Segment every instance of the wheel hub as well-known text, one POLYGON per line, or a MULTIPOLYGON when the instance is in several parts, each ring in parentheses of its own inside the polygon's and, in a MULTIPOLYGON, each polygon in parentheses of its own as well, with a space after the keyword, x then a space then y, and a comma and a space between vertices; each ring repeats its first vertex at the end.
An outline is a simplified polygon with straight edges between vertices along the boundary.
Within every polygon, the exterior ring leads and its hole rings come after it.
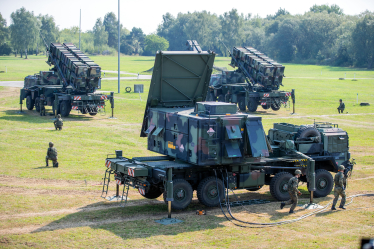
POLYGON ((327 185, 327 180, 323 178, 322 178, 318 180, 318 185, 317 185, 319 189, 324 189, 327 185))
POLYGON ((176 199, 180 200, 184 199, 185 195, 185 194, 184 190, 181 189, 176 192, 176 196, 177 198, 176 199))

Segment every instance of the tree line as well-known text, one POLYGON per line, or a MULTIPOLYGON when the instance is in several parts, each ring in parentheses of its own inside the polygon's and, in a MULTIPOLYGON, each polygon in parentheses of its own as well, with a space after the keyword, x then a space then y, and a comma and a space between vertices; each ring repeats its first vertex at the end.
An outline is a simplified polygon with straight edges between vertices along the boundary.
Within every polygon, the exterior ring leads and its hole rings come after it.
MULTIPOLYGON (((217 15, 207 11, 180 13, 176 16, 166 13, 161 23, 153 34, 145 35, 140 27, 128 30, 121 25, 120 52, 125 54, 152 55, 158 50, 184 50, 187 40, 196 40, 204 50, 211 50, 222 56, 227 56, 232 47, 251 46, 280 62, 334 65, 341 66, 352 66, 372 68, 374 61, 374 13, 367 11, 355 16, 345 15, 342 9, 336 5, 314 5, 304 14, 292 15, 286 10, 281 8, 273 15, 269 15, 264 18, 257 16, 239 14, 238 9, 233 9, 221 15, 217 15)), ((39 31, 45 38, 46 42, 72 42, 78 45, 79 33, 78 26, 67 29, 59 30, 51 16, 35 16, 31 13, 22 8, 11 14, 11 25, 7 26, 5 20, 0 16, 0 56, 4 48, 22 55, 26 51, 38 51, 43 44, 39 35, 39 31)), ((118 50, 118 22, 115 14, 111 12, 105 15, 104 19, 98 18, 92 30, 82 33, 81 50, 88 53, 113 54, 118 50)))

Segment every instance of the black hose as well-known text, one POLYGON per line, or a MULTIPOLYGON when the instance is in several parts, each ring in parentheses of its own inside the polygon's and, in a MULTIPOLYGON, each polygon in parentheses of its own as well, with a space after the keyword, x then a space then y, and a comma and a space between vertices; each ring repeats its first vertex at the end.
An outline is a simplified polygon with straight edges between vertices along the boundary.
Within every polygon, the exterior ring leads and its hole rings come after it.
MULTIPOLYGON (((332 201, 331 201, 325 205, 322 209, 316 210, 309 213, 303 215, 298 218, 289 220, 282 221, 269 223, 256 223, 243 221, 235 218, 232 213, 231 211, 229 197, 228 192, 228 174, 226 169, 227 187, 227 189, 225 183, 225 178, 223 173, 221 169, 223 184, 224 186, 227 190, 227 192, 225 189, 225 204, 230 215, 232 219, 232 220, 227 216, 222 207, 222 205, 219 192, 218 184, 218 180, 216 170, 214 170, 216 179, 216 183, 218 194, 220 206, 222 212, 228 221, 232 222, 235 225, 241 227, 257 228, 273 226, 281 225, 296 222, 323 211, 331 205, 332 201), (256 225, 254 226, 247 226, 238 224, 232 221, 234 220, 243 223, 252 225, 256 225)), ((345 205, 347 205, 351 204, 353 202, 353 198, 363 196, 364 197, 370 196, 374 196, 374 194, 356 194, 358 195, 353 195, 346 198, 351 198, 350 202, 345 205)), ((339 200, 341 199, 340 197, 339 200)))

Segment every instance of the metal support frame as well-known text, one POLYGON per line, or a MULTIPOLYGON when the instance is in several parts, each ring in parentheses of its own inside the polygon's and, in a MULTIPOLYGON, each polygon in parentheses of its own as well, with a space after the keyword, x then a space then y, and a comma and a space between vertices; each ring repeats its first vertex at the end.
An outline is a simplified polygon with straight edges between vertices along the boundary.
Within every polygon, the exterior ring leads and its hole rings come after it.
POLYGON ((172 172, 172 168, 168 168, 167 171, 167 186, 166 184, 167 190, 167 196, 166 200, 168 203, 168 218, 166 218, 159 220, 155 220, 155 222, 165 225, 180 223, 184 221, 176 219, 175 218, 171 218, 171 203, 173 200, 173 189, 172 172))

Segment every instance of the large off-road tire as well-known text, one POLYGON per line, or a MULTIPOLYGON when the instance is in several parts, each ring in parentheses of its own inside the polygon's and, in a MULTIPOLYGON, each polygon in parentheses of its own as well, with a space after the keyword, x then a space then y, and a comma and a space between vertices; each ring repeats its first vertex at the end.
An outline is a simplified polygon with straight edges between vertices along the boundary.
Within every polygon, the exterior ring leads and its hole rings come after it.
POLYGON ((222 180, 218 179, 216 181, 216 177, 212 176, 211 176, 202 180, 199 184, 197 190, 197 196, 199 200, 200 203, 208 207, 214 207, 219 205, 221 200, 222 203, 224 200, 224 186, 222 180), (217 183, 219 188, 217 191, 217 183))
POLYGON ((249 113, 250 112, 255 112, 257 109, 258 105, 258 101, 254 98, 249 98, 248 105, 247 105, 249 113))
POLYGON ((238 102, 238 104, 240 111, 244 111, 246 110, 245 97, 239 97, 238 102))
POLYGON ((69 116, 71 109, 70 103, 69 102, 65 100, 66 101, 62 101, 60 105, 60 112, 63 117, 65 117, 69 116))
POLYGON ((270 108, 270 105, 261 105, 263 109, 267 110, 268 109, 270 108))
POLYGON ((159 197, 163 193, 159 188, 155 187, 150 187, 149 191, 143 195, 145 198, 150 199, 155 199, 159 197))
POLYGON ((26 106, 28 110, 33 110, 34 106, 34 101, 29 94, 26 99, 26 106))
POLYGON ((281 107, 281 105, 276 103, 272 103, 271 105, 271 109, 274 111, 278 111, 281 107))
POLYGON ((35 108, 36 112, 40 112, 40 99, 38 96, 35 100, 35 108))
POLYGON ((319 169, 315 171, 315 177, 316 191, 314 191, 314 196, 317 197, 324 197, 331 193, 334 183, 333 177, 332 177, 331 173, 324 169, 319 169))
POLYGON ((302 127, 302 128, 298 130, 297 134, 295 136, 296 140, 297 139, 312 137, 319 137, 320 141, 321 139, 321 135, 319 131, 316 128, 312 127, 302 127))
MULTIPOLYGON (((171 202, 171 205, 172 209, 179 210, 185 209, 191 202, 193 194, 193 190, 191 185, 186 180, 182 179, 176 179, 174 180, 173 181, 173 195, 174 201, 171 202)), ((163 196, 165 203, 167 203, 166 198, 167 198, 167 194, 166 190, 163 194, 163 196)))
POLYGON ((221 102, 225 102, 225 96, 221 94, 221 95, 218 96, 218 100, 216 101, 221 102))
POLYGON ((82 114, 87 114, 86 108, 85 110, 84 107, 81 111, 82 114))
POLYGON ((289 180, 293 177, 293 175, 287 172, 279 172, 271 179, 270 186, 270 192, 272 196, 276 199, 280 201, 285 201, 289 199, 290 199, 290 197, 288 193, 288 184, 289 180))

